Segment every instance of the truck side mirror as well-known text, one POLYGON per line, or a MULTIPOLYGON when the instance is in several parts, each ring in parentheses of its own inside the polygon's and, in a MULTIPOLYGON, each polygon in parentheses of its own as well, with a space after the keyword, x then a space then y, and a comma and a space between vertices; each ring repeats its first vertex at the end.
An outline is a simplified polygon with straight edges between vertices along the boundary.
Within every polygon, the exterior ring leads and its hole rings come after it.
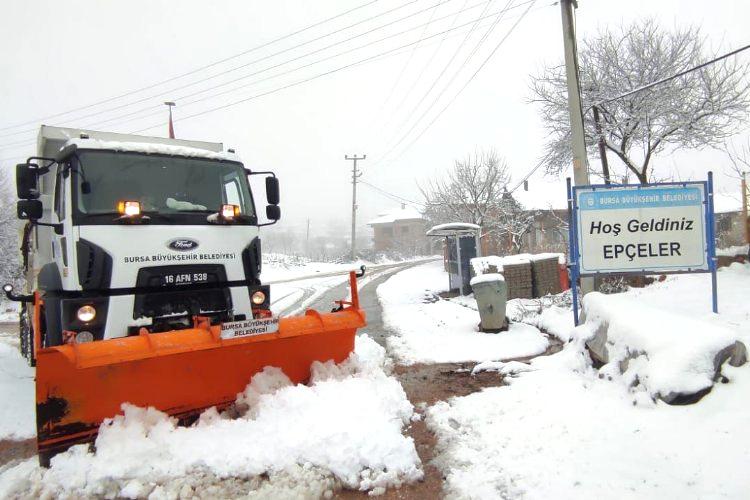
POLYGON ((17 202, 17 215, 19 219, 36 221, 41 218, 43 214, 43 206, 41 201, 37 200, 22 200, 17 202))
POLYGON ((267 205, 266 210, 266 215, 267 219, 275 221, 277 221, 280 219, 281 215, 280 207, 277 205, 267 205))
POLYGON ((16 181, 17 195, 19 199, 23 199, 30 200, 38 198, 39 194, 37 184, 38 179, 37 172, 37 166, 29 163, 24 163, 16 165, 16 181))
POLYGON ((276 177, 270 176, 272 177, 266 177, 265 181, 266 185, 266 190, 267 200, 269 204, 274 205, 278 205, 280 201, 279 181, 276 177))

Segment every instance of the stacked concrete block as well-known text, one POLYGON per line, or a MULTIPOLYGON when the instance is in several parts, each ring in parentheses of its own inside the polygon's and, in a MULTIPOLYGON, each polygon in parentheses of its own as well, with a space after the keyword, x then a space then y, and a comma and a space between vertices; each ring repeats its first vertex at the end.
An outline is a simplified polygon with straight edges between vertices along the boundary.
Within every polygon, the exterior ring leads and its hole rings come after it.
POLYGON ((548 257, 538 258, 532 259, 533 296, 538 298, 550 294, 556 294, 561 292, 560 278, 559 274, 558 259, 557 255, 548 257))
POLYGON ((508 300, 519 298, 532 298, 533 290, 533 279, 531 262, 527 261, 526 262, 518 261, 511 264, 503 264, 503 273, 507 287, 507 296, 508 300))

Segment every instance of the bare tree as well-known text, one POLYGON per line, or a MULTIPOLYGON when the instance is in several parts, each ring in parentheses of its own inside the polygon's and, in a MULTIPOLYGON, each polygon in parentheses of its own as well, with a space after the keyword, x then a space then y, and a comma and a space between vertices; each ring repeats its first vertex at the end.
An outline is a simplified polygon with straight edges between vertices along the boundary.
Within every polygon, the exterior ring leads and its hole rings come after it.
POLYGON ((445 178, 438 180, 431 180, 427 186, 420 189, 425 201, 425 217, 434 224, 453 222, 465 222, 477 224, 482 228, 483 234, 504 241, 511 248, 516 251, 520 250, 523 235, 533 226, 533 215, 523 209, 507 190, 510 177, 506 162, 498 157, 494 151, 478 153, 456 162, 445 178))
MULTIPOLYGON (((631 172, 642 184, 652 179, 652 163, 654 156, 666 150, 680 148, 719 147, 726 138, 736 133, 746 120, 750 97, 750 90, 746 76, 748 65, 739 63, 734 59, 727 59, 640 92, 599 105, 601 132, 607 150, 620 160, 624 173, 631 172)), ((612 31, 605 28, 596 35, 583 41, 579 56, 579 61, 586 142, 592 153, 598 155, 597 142, 599 138, 591 110, 594 104, 668 77, 695 66, 711 58, 712 53, 705 48, 705 40, 697 27, 678 28, 673 31, 663 30, 653 19, 645 19, 612 31)), ((560 65, 546 68, 532 79, 533 100, 542 103, 542 116, 551 137, 546 146, 545 165, 549 173, 557 174, 565 170, 572 162, 565 76, 565 67, 560 65)), ((621 171, 615 178, 624 177, 621 171)))
POLYGON ((745 143, 738 146, 735 142, 727 142, 724 149, 731 163, 731 172, 728 173, 729 176, 741 179, 744 173, 750 172, 750 138, 748 138, 745 143))
POLYGON ((12 185, 13 185, 12 177, 4 168, 0 173, 0 284, 10 283, 15 285, 17 289, 23 290, 24 273, 21 264, 20 254, 21 234, 21 222, 16 218, 15 195, 12 185))

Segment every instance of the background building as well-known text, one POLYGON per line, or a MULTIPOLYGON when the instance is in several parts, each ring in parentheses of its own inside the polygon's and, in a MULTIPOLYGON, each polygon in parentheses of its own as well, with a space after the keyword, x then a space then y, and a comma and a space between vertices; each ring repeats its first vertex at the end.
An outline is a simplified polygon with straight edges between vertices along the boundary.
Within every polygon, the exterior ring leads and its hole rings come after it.
POLYGON ((375 219, 371 220, 368 225, 373 228, 373 247, 376 252, 387 252, 392 251, 407 255, 427 254, 429 250, 429 242, 425 235, 428 223, 417 209, 402 204, 400 208, 381 214, 375 219))

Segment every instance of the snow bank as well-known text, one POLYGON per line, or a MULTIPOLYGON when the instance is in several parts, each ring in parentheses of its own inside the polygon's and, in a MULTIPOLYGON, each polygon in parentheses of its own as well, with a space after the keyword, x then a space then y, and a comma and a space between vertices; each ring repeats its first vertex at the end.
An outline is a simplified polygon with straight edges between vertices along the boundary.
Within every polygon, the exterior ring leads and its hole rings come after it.
MULTIPOLYGON (((749 458, 750 366, 722 366, 723 382, 694 405, 672 406, 651 398, 649 393, 630 386, 624 376, 610 378, 593 368, 584 343, 583 328, 573 330, 570 310, 555 306, 546 308, 540 316, 561 336, 570 339, 559 354, 536 358, 528 365, 509 363, 482 363, 474 371, 499 371, 508 385, 441 402, 428 409, 425 421, 438 437, 436 463, 446 476, 446 496, 458 498, 594 499, 687 498, 745 498, 750 488, 746 470, 749 458)), ((673 324, 675 316, 687 325, 686 340, 704 334, 747 339, 750 334, 750 303, 747 299, 750 264, 735 264, 719 272, 720 315, 710 313, 710 275, 677 275, 643 289, 634 289, 620 296, 626 301, 636 298, 656 315, 644 323, 634 314, 617 319, 626 333, 649 347, 665 348, 659 339, 673 324)), ((701 373, 704 361, 699 356, 691 366, 681 354, 670 360, 686 368, 685 378, 688 382, 701 373)), ((669 353, 658 352, 659 370, 672 368, 662 365, 669 353)), ((606 297, 600 305, 607 313, 606 297)))
POLYGON ((653 396, 669 401, 680 395, 695 394, 711 387, 718 368, 717 355, 724 349, 733 345, 739 338, 734 331, 707 321, 692 319, 657 308, 650 307, 642 301, 623 294, 609 295, 593 292, 583 297, 583 309, 585 313, 585 323, 576 330, 576 334, 587 340, 590 346, 608 365, 602 368, 601 373, 622 373, 628 383, 641 386, 653 396))
POLYGON ((540 354, 548 348, 549 340, 535 327, 520 323, 511 323, 509 331, 497 334, 482 333, 478 331, 479 317, 474 300, 468 297, 459 297, 449 300, 440 299, 436 294, 447 289, 448 279, 441 262, 433 262, 397 273, 377 288, 377 294, 383 308, 383 320, 385 325, 398 334, 388 337, 388 346, 399 362, 404 364, 503 360, 540 354))
MULTIPOLYGON (((746 470, 750 437, 747 427, 748 404, 746 395, 750 393, 750 374, 747 369, 727 367, 725 374, 731 379, 730 383, 717 388, 697 405, 671 406, 661 403, 651 408, 636 405, 616 384, 598 378, 590 368, 577 372, 558 367, 542 369, 518 374, 509 387, 489 388, 471 395, 436 404, 427 411, 427 424, 437 434, 439 455, 435 461, 446 476, 446 491, 449 498, 601 499, 682 498, 746 498, 749 486, 746 470)), ((580 357, 582 350, 554 355, 580 357)))
MULTIPOLYGON (((366 491, 422 479, 421 465, 412 440, 402 435, 402 428, 411 420, 413 409, 399 383, 383 372, 384 351, 368 337, 358 337, 356 353, 342 365, 314 363, 310 386, 292 385, 280 369, 268 368, 256 375, 237 401, 237 419, 208 409, 192 427, 177 427, 175 420, 156 410, 123 405, 124 413, 103 424, 96 442, 96 453, 89 452, 85 446, 78 446, 53 458, 51 468, 45 471, 33 465, 35 458, 7 469, 0 474, 0 497, 49 495, 77 497, 81 496, 140 497, 195 487, 195 476, 204 476, 207 483, 222 484, 216 479, 228 479, 228 484, 246 491, 269 486, 259 479, 261 475, 284 478, 282 482, 297 497, 307 495, 318 496, 335 485, 366 491), (311 476, 317 479, 312 490, 308 484, 311 476)), ((229 491, 218 491, 215 496, 237 496, 229 491)))
POLYGON ((18 349, 17 334, 12 338, 8 335, 0 334, 0 402, 0 440, 15 440, 26 439, 34 437, 36 432, 35 424, 34 379, 34 371, 21 356, 18 349))

